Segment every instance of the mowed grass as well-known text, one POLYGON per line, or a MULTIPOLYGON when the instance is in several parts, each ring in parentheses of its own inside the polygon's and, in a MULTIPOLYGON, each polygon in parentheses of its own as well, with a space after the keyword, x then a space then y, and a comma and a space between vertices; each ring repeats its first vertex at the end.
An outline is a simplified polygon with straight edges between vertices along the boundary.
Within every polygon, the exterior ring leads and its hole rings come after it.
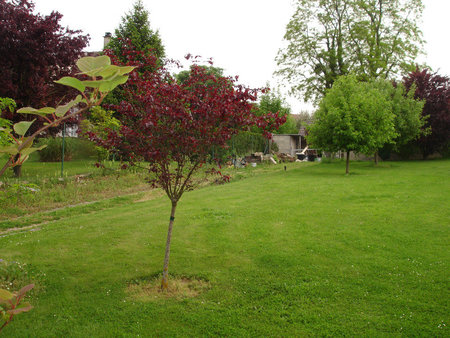
POLYGON ((5 336, 18 337, 206 336, 401 336, 449 336, 449 242, 450 161, 383 163, 377 168, 366 162, 351 163, 351 175, 344 176, 344 163, 289 164, 286 171, 280 166, 245 179, 218 186, 210 186, 185 194, 177 209, 172 244, 170 271, 174 276, 200 278, 209 282, 210 289, 194 298, 141 300, 129 296, 126 291, 130 283, 152 279, 161 272, 170 206, 165 196, 142 202, 131 202, 85 214, 79 213, 45 225, 38 231, 8 234, 0 239, 0 258, 25 264, 35 277, 37 287, 30 300, 35 307, 31 312, 19 316, 4 330, 5 336))

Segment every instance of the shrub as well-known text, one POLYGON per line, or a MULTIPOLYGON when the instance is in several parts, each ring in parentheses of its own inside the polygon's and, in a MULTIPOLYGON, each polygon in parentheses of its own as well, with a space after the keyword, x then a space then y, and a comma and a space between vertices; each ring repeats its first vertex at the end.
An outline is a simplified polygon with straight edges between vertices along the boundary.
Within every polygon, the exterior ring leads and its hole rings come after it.
MULTIPOLYGON (((37 143, 38 147, 39 146, 47 145, 45 148, 38 152, 40 161, 43 162, 57 162, 61 161, 62 156, 62 152, 63 138, 61 137, 50 137, 48 138, 41 138, 37 143)), ((73 154, 74 143, 73 138, 66 137, 64 140, 65 143, 64 148, 64 160, 69 162, 72 158, 73 154)))

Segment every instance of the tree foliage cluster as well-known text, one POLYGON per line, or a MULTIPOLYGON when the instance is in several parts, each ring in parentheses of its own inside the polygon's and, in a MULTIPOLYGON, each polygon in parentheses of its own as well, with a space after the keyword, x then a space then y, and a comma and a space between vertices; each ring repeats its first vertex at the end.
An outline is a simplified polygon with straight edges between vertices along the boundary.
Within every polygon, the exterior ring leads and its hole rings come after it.
POLYGON ((409 74, 402 80, 407 89, 412 89, 414 98, 424 100, 425 103, 422 115, 426 120, 425 128, 429 129, 429 133, 421 135, 419 139, 414 142, 419 148, 424 158, 436 152, 448 155, 450 143, 450 78, 434 73, 427 69, 417 69, 409 74))
POLYGON ((114 35, 106 47, 111 50, 121 62, 125 63, 128 59, 124 53, 127 43, 131 42, 136 49, 143 51, 148 55, 150 54, 155 55, 159 61, 165 57, 165 49, 158 31, 153 31, 150 26, 149 17, 149 13, 145 8, 141 0, 137 0, 133 5, 133 9, 122 18, 122 22, 116 30, 114 35))
MULTIPOLYGON (((171 233, 177 204, 184 192, 193 188, 195 184, 194 174, 209 160, 213 149, 226 147, 231 137, 254 126, 261 128, 267 136, 275 129, 285 122, 285 117, 270 113, 260 117, 254 113, 254 106, 259 90, 249 88, 236 84, 236 78, 220 76, 195 63, 190 66, 188 75, 181 81, 171 74, 164 65, 159 64, 156 55, 146 55, 143 51, 131 47, 125 51, 128 65, 138 67, 137 71, 132 74, 129 81, 124 85, 124 100, 114 108, 118 113, 117 117, 122 125, 119 130, 110 132, 107 140, 91 134, 98 144, 118 153, 121 158, 128 159, 132 165, 140 161, 146 161, 152 177, 150 182, 164 190, 171 202, 172 207, 170 219, 163 272, 162 289, 167 289, 171 233)), ((122 64, 119 58, 111 53, 111 58, 118 64, 122 64)))
MULTIPOLYGON (((82 54, 82 50, 87 46, 90 36, 84 35, 78 30, 72 30, 59 24, 63 15, 55 11, 45 16, 34 13, 35 6, 32 0, 0 0, 0 97, 8 97, 14 99, 18 107, 33 106, 56 105, 75 96, 76 92, 67 87, 56 84, 53 82, 64 76, 73 76, 76 70, 73 66, 82 54)), ((36 120, 29 129, 29 133, 33 133, 47 122, 40 116, 33 117, 4 110, 0 116, 13 122, 36 120)), ((56 134, 60 128, 47 129, 47 133, 56 134)), ((76 124, 77 120, 71 120, 67 123, 76 124)))
POLYGON ((291 115, 291 110, 289 106, 284 102, 281 96, 271 91, 262 96, 257 106, 258 114, 263 115, 271 113, 277 113, 281 115, 286 117, 286 122, 277 129, 274 133, 281 134, 298 134, 298 129, 296 123, 294 119, 291 115))
POLYGON ((339 76, 355 73, 361 81, 376 78, 390 79, 401 76, 412 69, 416 56, 420 53, 423 42, 421 32, 417 25, 423 9, 422 0, 296 0, 296 11, 287 26, 285 38, 287 46, 279 51, 277 58, 279 69, 277 73, 291 83, 291 92, 305 100, 318 102, 339 76))
POLYGON ((345 151, 347 155, 347 174, 349 169, 349 155, 351 151, 358 153, 375 154, 376 161, 378 150, 387 144, 399 146, 416 138, 420 135, 424 120, 421 114, 424 102, 416 100, 412 97, 412 93, 405 93, 405 88, 401 85, 393 86, 390 82, 380 79, 367 82, 359 81, 355 75, 348 75, 339 77, 320 103, 319 108, 315 115, 315 123, 309 127, 308 143, 320 149, 331 152, 345 151))
POLYGON ((14 99, 19 107, 50 105, 54 104, 64 96, 66 88, 54 84, 54 80, 74 74, 73 64, 82 54, 82 50, 87 44, 90 37, 81 35, 81 31, 68 29, 61 26, 60 21, 63 15, 55 11, 45 17, 34 13, 34 3, 28 0, 12 1, 0 0, 0 7, 0 56, 0 77, 1 81, 0 92, 0 97, 9 97, 14 99))

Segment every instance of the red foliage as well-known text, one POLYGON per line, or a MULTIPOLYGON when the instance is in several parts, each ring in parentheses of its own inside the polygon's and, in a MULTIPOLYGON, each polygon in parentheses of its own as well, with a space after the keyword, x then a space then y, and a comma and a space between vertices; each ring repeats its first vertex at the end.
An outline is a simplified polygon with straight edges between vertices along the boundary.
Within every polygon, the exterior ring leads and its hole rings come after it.
MULTIPOLYGON (((0 97, 9 97, 14 99, 19 107, 28 106, 40 107, 48 105, 54 105, 62 99, 67 92, 67 87, 54 84, 53 81, 65 76, 71 76, 75 71, 73 66, 82 53, 83 48, 87 45, 89 38, 79 34, 82 32, 70 30, 61 26, 59 22, 63 16, 56 11, 47 16, 33 15, 34 3, 28 0, 12 1, 0 0, 0 82, 0 97)), ((24 115, 16 114, 14 118, 24 118, 24 115)), ((33 128, 39 127, 36 123, 33 128)))
MULTIPOLYGON (((124 158, 128 158, 130 162, 142 160, 148 161, 155 178, 152 183, 162 187, 172 201, 176 203, 184 192, 192 186, 192 174, 207 161, 213 148, 226 147, 227 141, 235 134, 256 125, 264 130, 269 137, 270 131, 284 123, 286 117, 279 117, 276 113, 269 116, 256 116, 251 110, 260 90, 247 88, 237 84, 235 79, 228 77, 218 77, 194 63, 190 70, 190 77, 180 85, 165 67, 158 66, 156 71, 133 72, 124 88, 127 100, 115 107, 123 126, 119 132, 110 134, 109 139, 103 142, 98 140, 101 144, 117 151, 124 158)), ((157 59, 153 56, 145 55, 141 52, 130 49, 126 53, 129 60, 128 64, 140 67, 157 66, 157 59)))
POLYGON ((417 69, 403 79, 407 91, 414 85, 416 86, 415 97, 417 99, 427 100, 423 110, 423 115, 428 117, 425 128, 431 127, 431 133, 421 137, 416 141, 421 150, 424 158, 436 152, 448 150, 450 139, 450 77, 441 76, 436 73, 432 73, 427 69, 421 70, 417 69))

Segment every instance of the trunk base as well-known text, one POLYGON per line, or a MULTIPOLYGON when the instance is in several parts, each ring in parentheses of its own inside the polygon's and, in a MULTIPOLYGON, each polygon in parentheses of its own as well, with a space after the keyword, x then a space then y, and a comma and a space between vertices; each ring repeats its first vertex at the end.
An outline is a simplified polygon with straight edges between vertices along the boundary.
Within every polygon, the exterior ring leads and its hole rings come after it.
POLYGON ((13 167, 13 171, 16 178, 21 177, 21 173, 22 165, 17 165, 13 167))

